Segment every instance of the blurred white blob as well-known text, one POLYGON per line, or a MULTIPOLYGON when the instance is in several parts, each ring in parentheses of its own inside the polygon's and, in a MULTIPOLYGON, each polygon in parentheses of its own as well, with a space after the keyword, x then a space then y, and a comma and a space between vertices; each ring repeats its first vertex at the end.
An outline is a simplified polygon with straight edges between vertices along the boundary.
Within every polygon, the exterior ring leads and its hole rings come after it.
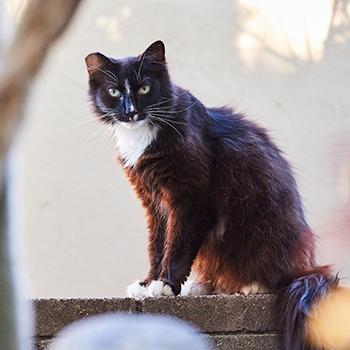
POLYGON ((158 350, 181 350, 185 349, 198 350, 207 350, 211 349, 208 342, 204 336, 200 334, 198 330, 184 322, 176 319, 162 316, 142 315, 110 314, 106 314, 88 318, 74 323, 60 332, 49 348, 49 350, 158 350))

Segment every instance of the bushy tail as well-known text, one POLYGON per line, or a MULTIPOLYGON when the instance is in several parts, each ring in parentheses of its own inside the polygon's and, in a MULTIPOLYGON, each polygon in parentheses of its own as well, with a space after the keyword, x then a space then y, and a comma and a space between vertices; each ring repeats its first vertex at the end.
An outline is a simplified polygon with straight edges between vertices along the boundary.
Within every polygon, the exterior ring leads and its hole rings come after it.
POLYGON ((311 345, 306 341, 307 331, 306 318, 313 304, 325 296, 330 290, 336 286, 338 282, 338 278, 331 275, 330 266, 323 266, 304 273, 287 282, 287 287, 283 288, 280 293, 280 300, 279 307, 281 311, 280 318, 280 323, 282 327, 283 339, 283 350, 324 350, 323 348, 311 345))

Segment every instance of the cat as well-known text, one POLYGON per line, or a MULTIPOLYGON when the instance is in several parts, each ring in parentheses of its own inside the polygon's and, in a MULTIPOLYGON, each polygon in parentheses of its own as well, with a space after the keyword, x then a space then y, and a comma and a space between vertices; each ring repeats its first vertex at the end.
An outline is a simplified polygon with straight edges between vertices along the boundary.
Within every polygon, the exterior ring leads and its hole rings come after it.
POLYGON ((266 290, 280 293, 281 322, 284 326, 284 349, 304 349, 305 314, 316 300, 337 284, 337 278, 333 277, 329 266, 317 267, 314 259, 315 237, 305 219, 300 196, 289 164, 263 128, 250 121, 243 115, 227 107, 207 108, 188 91, 171 82, 165 57, 165 48, 162 41, 155 41, 142 55, 119 59, 109 58, 99 53, 90 54, 85 58, 89 76, 89 93, 95 113, 103 123, 113 125, 120 162, 128 178, 146 210, 149 234, 149 273, 145 279, 128 287, 129 296, 137 298, 178 295, 192 269, 197 275, 196 285, 187 289, 189 295, 202 291, 209 293, 255 293, 266 290))

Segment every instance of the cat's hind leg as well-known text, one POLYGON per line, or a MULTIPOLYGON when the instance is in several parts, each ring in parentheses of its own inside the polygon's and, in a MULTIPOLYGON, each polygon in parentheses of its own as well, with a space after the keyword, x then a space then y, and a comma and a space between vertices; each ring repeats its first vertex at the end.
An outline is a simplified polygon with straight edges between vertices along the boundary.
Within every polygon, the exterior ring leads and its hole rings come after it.
POLYGON ((183 296, 193 296, 208 295, 212 294, 213 290, 212 285, 208 283, 204 283, 194 280, 187 280, 181 287, 181 291, 180 295, 183 296))
POLYGON ((262 294, 267 293, 269 292, 267 288, 260 284, 256 282, 254 282, 249 285, 246 285, 241 288, 239 292, 247 296, 247 295, 256 294, 262 294))

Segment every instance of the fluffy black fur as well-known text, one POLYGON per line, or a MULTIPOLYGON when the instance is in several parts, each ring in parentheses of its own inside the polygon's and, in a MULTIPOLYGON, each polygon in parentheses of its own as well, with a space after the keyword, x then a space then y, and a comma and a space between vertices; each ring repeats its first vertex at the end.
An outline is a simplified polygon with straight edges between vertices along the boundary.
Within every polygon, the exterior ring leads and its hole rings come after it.
POLYGON ((327 267, 317 269, 314 259, 314 236, 306 222, 300 197, 290 166, 278 148, 272 141, 265 130, 229 108, 207 108, 189 92, 175 85, 170 80, 164 54, 164 44, 158 41, 153 44, 140 56, 120 59, 108 58, 99 53, 89 55, 86 60, 90 77, 90 95, 96 112, 102 121, 113 125, 127 127, 144 120, 150 130, 158 129, 156 137, 146 148, 135 164, 129 166, 121 155, 120 160, 130 181, 146 210, 149 232, 149 249, 150 269, 148 275, 140 285, 146 287, 154 280, 159 280, 177 295, 192 269, 197 273, 199 282, 208 286, 213 293, 235 293, 254 283, 280 293, 284 339, 283 343, 284 349, 291 350, 312 349, 305 341, 306 330, 305 317, 313 303, 337 283, 327 267), (151 89, 144 96, 137 92, 145 83, 151 89), (119 89, 118 97, 113 97, 107 92, 111 87, 119 89))

